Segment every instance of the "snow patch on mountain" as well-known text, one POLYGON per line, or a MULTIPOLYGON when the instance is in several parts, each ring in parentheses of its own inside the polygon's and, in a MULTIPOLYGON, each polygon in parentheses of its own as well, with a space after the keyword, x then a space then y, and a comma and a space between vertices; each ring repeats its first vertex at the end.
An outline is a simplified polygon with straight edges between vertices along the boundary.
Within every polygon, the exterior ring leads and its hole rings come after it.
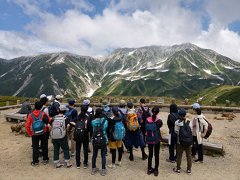
POLYGON ((160 70, 157 70, 157 72, 168 72, 170 70, 168 69, 164 69, 160 70))
POLYGON ((31 81, 32 79, 32 74, 29 74, 22 85, 13 95, 14 96, 18 95, 31 81))
POLYGON ((232 67, 221 64, 224 68, 232 70, 236 68, 232 67))
POLYGON ((0 76, 0 78, 1 78, 5 76, 8 72, 5 73, 0 76))
POLYGON ((27 66, 26 66, 23 72, 24 73, 29 69, 34 61, 33 61, 27 66))
POLYGON ((87 97, 90 97, 94 94, 95 90, 94 91, 91 87, 88 93, 87 92, 87 97))
POLYGON ((129 51, 128 56, 131 56, 133 54, 135 54, 133 53, 137 50, 135 50, 130 52, 129 51))
POLYGON ((209 70, 203 69, 204 72, 210 75, 212 75, 212 74, 211 70, 209 70))

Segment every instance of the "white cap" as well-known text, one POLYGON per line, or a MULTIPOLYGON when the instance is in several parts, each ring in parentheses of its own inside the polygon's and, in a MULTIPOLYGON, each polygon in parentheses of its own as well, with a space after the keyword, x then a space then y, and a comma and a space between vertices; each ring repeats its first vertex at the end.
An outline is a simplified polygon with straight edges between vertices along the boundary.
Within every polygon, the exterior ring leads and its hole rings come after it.
POLYGON ((197 103, 195 103, 192 105, 193 109, 200 109, 200 105, 197 103))
POLYGON ((41 94, 40 97, 40 99, 47 97, 46 94, 41 94))
POLYGON ((57 96, 54 98, 58 99, 62 99, 64 97, 60 95, 56 95, 57 96))
POLYGON ((89 105, 90 104, 90 100, 89 99, 85 99, 83 102, 83 105, 89 105))

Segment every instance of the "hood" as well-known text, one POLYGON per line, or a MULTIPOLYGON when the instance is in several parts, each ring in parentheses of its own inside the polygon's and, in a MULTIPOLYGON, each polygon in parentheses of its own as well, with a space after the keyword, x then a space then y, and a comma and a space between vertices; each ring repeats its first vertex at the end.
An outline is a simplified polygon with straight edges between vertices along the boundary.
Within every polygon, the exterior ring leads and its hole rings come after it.
POLYGON ((170 113, 178 113, 178 108, 176 104, 171 104, 170 107, 170 113))

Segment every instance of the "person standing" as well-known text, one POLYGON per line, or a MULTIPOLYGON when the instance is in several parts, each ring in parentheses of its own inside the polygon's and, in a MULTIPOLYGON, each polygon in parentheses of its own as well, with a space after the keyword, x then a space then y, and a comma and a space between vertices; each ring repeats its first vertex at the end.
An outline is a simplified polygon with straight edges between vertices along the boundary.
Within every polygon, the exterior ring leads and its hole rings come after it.
POLYGON ((179 118, 178 112, 178 108, 176 104, 171 104, 170 107, 170 114, 168 115, 167 126, 168 124, 169 134, 168 144, 169 146, 169 158, 165 159, 169 162, 175 163, 176 161, 176 155, 175 148, 177 148, 177 134, 176 134, 174 129, 175 127, 175 123, 179 118))
POLYGON ((154 107, 152 110, 152 116, 147 118, 146 125, 146 142, 148 145, 149 154, 148 159, 148 167, 147 174, 149 175, 153 173, 154 173, 154 176, 158 176, 159 170, 158 172, 159 162, 160 144, 160 138, 161 136, 160 129, 162 126, 163 125, 162 120, 161 120, 157 117, 159 113, 159 109, 158 107, 154 107), (153 155, 154 153, 155 161, 155 167, 153 170, 152 165, 152 161, 153 155))
POLYGON ((70 123, 70 124, 74 126, 75 130, 74 131, 74 140, 76 143, 76 165, 79 170, 81 164, 81 160, 80 155, 81 153, 81 146, 83 146, 84 158, 84 169, 87 169, 88 167, 88 156, 89 138, 89 133, 91 130, 91 122, 87 112, 88 107, 86 106, 82 106, 81 109, 81 111, 77 119, 76 119, 70 123))
POLYGON ((186 112, 184 109, 180 109, 178 113, 180 117, 180 119, 175 122, 175 132, 177 133, 178 139, 177 144, 178 142, 177 153, 177 167, 173 169, 173 171, 179 174, 181 169, 181 163, 183 151, 187 152, 186 153, 187 163, 187 173, 190 174, 191 174, 192 163, 191 152, 192 141, 193 137, 192 136, 192 132, 190 126, 190 121, 186 121, 185 115, 186 117, 186 112))
POLYGON ((122 154, 122 145, 123 145, 122 141, 125 135, 125 128, 123 122, 123 118, 120 113, 118 108, 117 107, 113 107, 112 110, 113 114, 113 118, 109 120, 108 125, 107 131, 109 142, 109 148, 112 155, 112 165, 111 163, 108 167, 112 169, 115 168, 115 165, 121 166, 122 154), (116 152, 118 149, 118 161, 116 164, 116 152))
POLYGON ((36 166, 39 165, 39 142, 41 142, 42 153, 43 157, 43 163, 46 164, 47 164, 49 160, 48 153, 48 138, 47 127, 50 120, 47 114, 41 111, 42 105, 42 103, 40 102, 36 102, 35 105, 35 109, 27 118, 26 126, 26 130, 29 136, 32 137, 32 146, 33 152, 32 156, 33 160, 31 163, 32 166, 36 166))
POLYGON ((128 102, 127 105, 128 109, 127 114, 127 127, 125 139, 125 144, 130 154, 129 159, 130 161, 134 161, 133 150, 133 145, 134 147, 138 147, 140 146, 142 153, 142 160, 146 160, 148 157, 148 156, 145 152, 145 143, 143 137, 142 132, 140 129, 139 121, 137 117, 136 111, 134 107, 132 102, 128 102))
POLYGON ((90 123, 92 124, 93 132, 92 141, 93 147, 92 166, 92 170, 91 174, 94 175, 99 171, 99 168, 96 167, 96 160, 99 148, 100 150, 101 148, 102 166, 102 170, 101 175, 104 176, 106 175, 106 153, 108 140, 106 131, 108 126, 108 122, 105 115, 104 117, 102 114, 103 109, 98 108, 97 110, 96 108, 95 119, 90 123))
POLYGON ((194 159, 195 162, 198 162, 203 163, 203 148, 202 141, 203 143, 203 138, 206 134, 208 129, 208 124, 205 119, 206 119, 201 110, 201 108, 199 104, 198 103, 194 103, 192 106, 193 110, 196 112, 196 116, 194 118, 192 122, 192 128, 193 138, 192 155, 194 159), (196 150, 198 153, 198 157, 197 159, 195 158, 196 154, 196 150))

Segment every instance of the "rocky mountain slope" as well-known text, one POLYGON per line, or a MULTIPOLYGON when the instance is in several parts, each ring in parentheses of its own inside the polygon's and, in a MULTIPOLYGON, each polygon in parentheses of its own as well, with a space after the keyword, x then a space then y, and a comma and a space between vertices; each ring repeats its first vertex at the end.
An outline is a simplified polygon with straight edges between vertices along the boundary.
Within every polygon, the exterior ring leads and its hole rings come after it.
POLYGON ((153 46, 138 48, 123 48, 114 50, 104 61, 100 61, 91 57, 74 55, 69 53, 55 53, 29 57, 21 57, 7 61, 0 58, 0 95, 29 96, 34 97, 38 96, 42 93, 51 94, 61 94, 66 90, 70 96, 75 96, 108 95, 124 95, 171 96, 181 98, 188 97, 210 87, 221 85, 240 85, 240 63, 234 61, 211 50, 203 49, 189 43, 180 45, 168 46, 153 46))

